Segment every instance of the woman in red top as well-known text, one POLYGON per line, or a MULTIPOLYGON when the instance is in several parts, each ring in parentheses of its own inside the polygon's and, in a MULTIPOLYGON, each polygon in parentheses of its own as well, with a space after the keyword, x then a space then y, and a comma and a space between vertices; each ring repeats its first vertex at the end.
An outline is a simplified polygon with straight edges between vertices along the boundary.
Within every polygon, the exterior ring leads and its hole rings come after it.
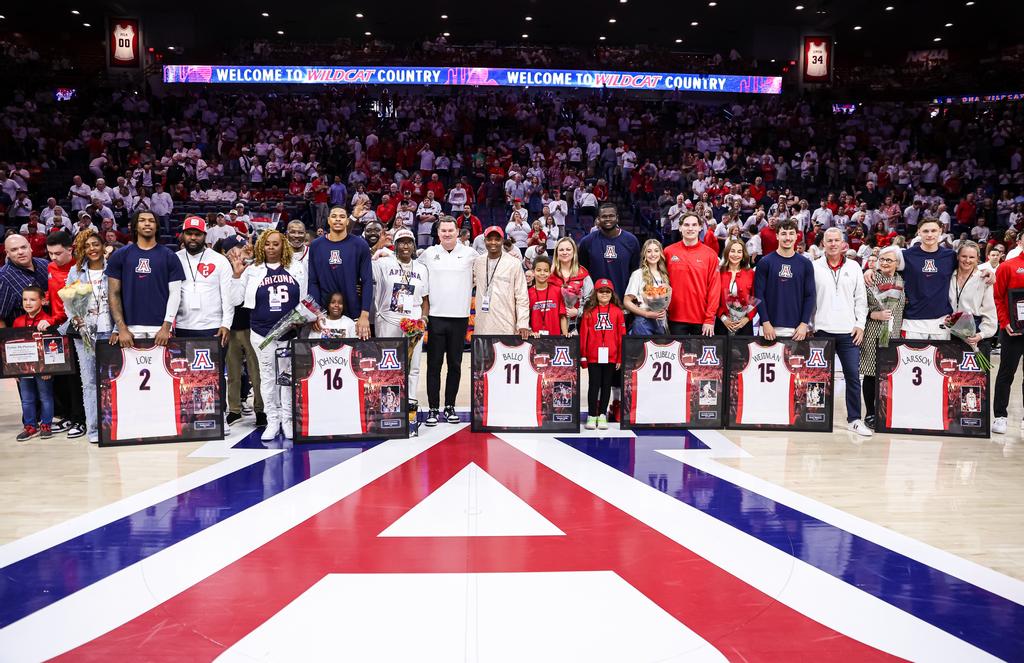
POLYGON ((730 238, 726 243, 720 274, 721 293, 714 331, 718 335, 733 334, 745 336, 752 335, 753 320, 756 314, 756 307, 751 307, 749 311, 734 322, 729 314, 728 302, 740 306, 750 306, 750 301, 753 296, 754 270, 750 268, 750 260, 743 240, 730 238))
POLYGON ((549 283, 562 289, 562 298, 565 304, 569 333, 573 333, 577 327, 584 303, 589 298, 594 286, 587 269, 579 265, 577 245, 571 237, 564 237, 559 239, 555 245, 553 263, 549 283))
POLYGON ((882 248, 887 247, 898 234, 894 231, 886 231, 884 222, 880 221, 876 223, 874 233, 877 247, 882 248))
POLYGON ((611 390, 621 366, 621 338, 626 335, 625 319, 621 304, 609 279, 599 279, 595 285, 593 293, 586 303, 580 326, 580 347, 581 357, 587 360, 589 378, 588 393, 588 416, 585 428, 591 430, 596 428, 604 430, 608 427, 605 412, 610 400, 611 390))

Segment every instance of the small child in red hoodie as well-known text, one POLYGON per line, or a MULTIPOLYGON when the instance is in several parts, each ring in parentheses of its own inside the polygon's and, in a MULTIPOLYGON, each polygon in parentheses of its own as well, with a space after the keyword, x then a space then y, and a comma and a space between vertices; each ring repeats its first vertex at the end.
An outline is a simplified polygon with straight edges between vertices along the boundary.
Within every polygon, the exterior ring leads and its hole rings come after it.
POLYGON ((549 285, 549 279, 551 272, 551 259, 546 256, 538 256, 534 261, 533 267, 534 273, 534 285, 529 288, 530 320, 531 328, 535 335, 567 335, 567 321, 565 307, 561 294, 561 288, 549 285))
MULTIPOLYGON (((24 430, 15 438, 19 441, 24 441, 34 437, 38 432, 43 439, 52 437, 51 427, 54 409, 53 392, 53 384, 48 375, 30 375, 17 378, 22 407, 22 415, 24 430)), ((22 298, 22 307, 26 313, 15 319, 12 326, 16 328, 33 328, 44 332, 53 326, 53 318, 42 310, 46 299, 41 288, 35 285, 24 288, 22 298)))
POLYGON ((609 402, 612 387, 621 365, 621 338, 626 335, 625 319, 621 303, 614 291, 612 283, 609 279, 599 279, 595 284, 593 292, 585 305, 579 328, 581 355, 587 361, 589 378, 588 395, 588 417, 584 427, 589 430, 609 428, 605 412, 609 402))

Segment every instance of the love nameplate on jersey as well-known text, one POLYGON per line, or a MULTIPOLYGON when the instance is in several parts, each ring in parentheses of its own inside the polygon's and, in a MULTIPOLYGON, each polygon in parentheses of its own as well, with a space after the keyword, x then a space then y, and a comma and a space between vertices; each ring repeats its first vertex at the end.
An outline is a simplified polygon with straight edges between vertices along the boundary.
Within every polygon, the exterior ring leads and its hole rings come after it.
POLYGON ((684 428, 722 428, 725 400, 725 374, 727 355, 727 337, 681 336, 627 336, 622 339, 621 427, 633 429, 684 428))
POLYGON ((877 393, 876 398, 876 431, 907 434, 973 437, 989 437, 989 374, 982 369, 975 350, 958 340, 893 340, 887 346, 878 348, 876 358, 877 393))
POLYGON ((218 440, 224 437, 224 414, 221 402, 224 385, 220 343, 218 338, 171 338, 166 346, 156 346, 152 340, 139 340, 133 348, 123 348, 105 343, 96 343, 97 383, 97 399, 100 446, 121 446, 134 444, 218 440))
POLYGON ((580 424, 580 400, 579 337, 549 336, 531 337, 525 341, 518 336, 473 336, 471 348, 472 393, 471 398, 472 431, 521 431, 578 432, 580 424))
POLYGON ((813 431, 832 431, 834 385, 833 381, 834 343, 832 339, 808 339, 801 341, 780 338, 771 343, 761 338, 734 336, 729 338, 727 427, 741 429, 813 431))
POLYGON ((378 338, 363 340, 348 338, 297 339, 290 342, 293 395, 293 424, 292 439, 297 443, 316 443, 389 438, 405 438, 409 436, 408 347, 406 338, 378 338))

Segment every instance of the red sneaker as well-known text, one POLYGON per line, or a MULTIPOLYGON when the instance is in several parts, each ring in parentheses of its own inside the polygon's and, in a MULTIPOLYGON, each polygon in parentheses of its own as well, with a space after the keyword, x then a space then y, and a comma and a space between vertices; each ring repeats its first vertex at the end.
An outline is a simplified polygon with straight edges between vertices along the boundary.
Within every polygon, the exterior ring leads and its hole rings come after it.
POLYGON ((30 439, 34 437, 38 434, 38 430, 33 426, 29 425, 25 426, 23 432, 19 434, 16 438, 17 441, 25 441, 30 439))
POLYGON ((40 429, 40 439, 47 439, 51 438, 53 434, 50 425, 41 424, 40 429))

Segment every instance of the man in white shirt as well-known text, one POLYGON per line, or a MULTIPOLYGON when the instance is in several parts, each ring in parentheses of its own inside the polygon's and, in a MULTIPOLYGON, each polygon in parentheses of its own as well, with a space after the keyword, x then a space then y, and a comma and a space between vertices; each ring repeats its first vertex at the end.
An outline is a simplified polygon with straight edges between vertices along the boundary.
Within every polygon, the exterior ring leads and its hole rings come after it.
POLYGON ((174 206, 173 200, 170 194, 164 191, 162 183, 157 182, 154 187, 154 191, 150 197, 150 209, 156 216, 161 226, 166 232, 170 233, 170 215, 172 214, 174 206))
POLYGON ((460 182, 448 192, 447 201, 449 203, 451 214, 454 216, 462 213, 468 198, 468 193, 463 182, 460 182))
POLYGON ((813 224, 819 224, 822 229, 827 229, 833 226, 833 214, 830 208, 827 207, 827 201, 823 198, 820 202, 820 206, 811 216, 811 220, 813 224))
POLYGON ((939 221, 942 226, 944 232, 949 232, 950 229, 951 217, 947 210, 945 203, 938 205, 937 212, 939 221))
POLYGON ((907 234, 910 236, 916 235, 916 231, 918 223, 922 216, 922 200, 915 198, 911 205, 905 208, 903 214, 907 227, 907 234))
POLYGON ((112 195, 111 197, 112 190, 107 187, 104 178, 100 178, 96 180, 96 185, 91 194, 91 200, 95 201, 98 197, 104 204, 109 206, 112 202, 112 195))
POLYGON ((57 202, 55 198, 51 197, 46 200, 46 206, 40 210, 40 221, 49 228, 50 221, 58 208, 57 202))
MULTIPOLYGON (((227 258, 209 248, 206 243, 206 223, 200 216, 190 216, 184 220, 182 232, 183 248, 176 253, 186 277, 180 284, 181 291, 174 335, 185 338, 219 338, 221 351, 221 366, 224 365, 224 353, 228 343, 235 309, 231 302, 232 268, 227 258)), ((220 385, 221 411, 226 413, 224 374, 221 370, 220 385)), ((228 426, 238 419, 240 415, 225 418, 228 426)))
POLYGON ((679 225, 681 219, 683 215, 688 209, 686 205, 686 200, 683 194, 676 195, 676 203, 669 208, 667 215, 667 219, 669 224, 670 236, 667 240, 667 243, 674 243, 680 240, 679 225))
POLYGON ((221 240, 236 236, 237 234, 237 229, 227 224, 227 217, 222 213, 216 214, 216 225, 206 231, 206 242, 208 246, 212 246, 221 240))
POLYGON ((431 296, 430 316, 428 322, 428 333, 431 340, 427 350, 427 391, 429 410, 425 425, 434 427, 441 417, 450 424, 459 423, 459 417, 455 410, 455 401, 459 390, 464 343, 468 324, 473 284, 473 267, 477 252, 468 246, 459 243, 457 222, 452 216, 441 216, 438 225, 439 244, 427 248, 417 259, 428 271, 431 296), (440 405, 441 368, 447 359, 443 416, 439 411, 440 405))
POLYGON ((424 199, 419 205, 416 212, 418 245, 421 248, 426 248, 432 245, 433 241, 432 235, 434 223, 439 219, 442 213, 441 204, 435 201, 433 191, 428 190, 424 199))
POLYGON ((565 236, 565 223, 568 212, 568 206, 566 201, 562 199, 561 191, 558 189, 553 189, 551 194, 552 198, 544 201, 548 208, 558 227, 560 236, 565 236))

